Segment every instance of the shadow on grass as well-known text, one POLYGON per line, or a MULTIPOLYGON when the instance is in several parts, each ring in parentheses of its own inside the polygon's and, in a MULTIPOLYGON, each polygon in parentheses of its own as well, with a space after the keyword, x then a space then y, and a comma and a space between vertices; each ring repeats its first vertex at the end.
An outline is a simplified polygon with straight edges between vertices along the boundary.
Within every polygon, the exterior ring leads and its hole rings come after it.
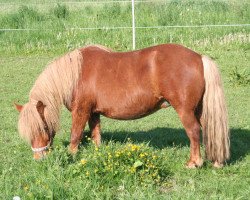
POLYGON ((243 160, 246 155, 250 153, 250 130, 244 129, 233 129, 229 130, 231 131, 231 158, 229 162, 229 164, 233 164, 238 161, 243 160))
POLYGON ((181 146, 179 147, 185 146, 189 146, 189 140, 185 133, 184 129, 161 128, 156 128, 149 131, 141 132, 143 131, 137 132, 127 132, 123 131, 119 132, 104 132, 102 135, 102 139, 103 141, 107 141, 122 142, 120 143, 126 142, 129 138, 135 143, 149 143, 149 145, 153 147, 158 149, 162 149, 168 146, 172 147, 173 146, 181 146))
MULTIPOLYGON (((147 143, 151 146, 158 149, 162 149, 166 147, 172 147, 176 146, 180 147, 189 146, 189 140, 185 133, 184 129, 160 128, 156 128, 146 132, 116 132, 112 133, 108 132, 103 133, 102 138, 103 141, 125 142, 129 138, 135 143, 140 143, 142 142, 147 143)), ((250 130, 242 129, 230 129, 231 137, 230 141, 231 145, 231 157, 228 164, 233 164, 238 161, 242 160, 250 151, 250 130)))
MULTIPOLYGON (((143 132, 127 132, 123 131, 117 132, 103 132, 102 137, 102 142, 107 142, 111 141, 124 143, 130 138, 133 143, 147 143, 151 146, 158 149, 162 149, 166 147, 189 147, 189 140, 185 133, 184 129, 162 128, 156 128, 149 131, 143 132)), ((242 129, 230 129, 231 135, 231 157, 228 163, 229 165, 233 164, 238 161, 242 160, 250 151, 250 130, 242 129)), ((83 138, 81 145, 83 146, 87 144, 86 138, 83 138)), ((69 145, 69 141, 63 141, 64 146, 69 145)), ((85 135, 90 135, 90 133, 86 131, 85 135)))

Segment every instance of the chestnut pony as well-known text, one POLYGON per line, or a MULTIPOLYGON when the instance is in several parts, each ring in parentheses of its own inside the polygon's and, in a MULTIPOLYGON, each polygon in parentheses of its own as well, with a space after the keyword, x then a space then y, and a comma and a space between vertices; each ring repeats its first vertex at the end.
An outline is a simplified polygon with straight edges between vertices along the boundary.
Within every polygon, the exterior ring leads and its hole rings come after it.
POLYGON ((21 136, 25 138, 31 144, 35 159, 42 157, 52 142, 59 125, 60 106, 65 105, 72 114, 72 123, 70 147, 71 154, 77 152, 78 146, 83 136, 83 129, 88 121, 94 143, 99 146, 101 142, 100 129, 100 115, 115 119, 125 120, 141 118, 167 106, 166 101, 176 110, 190 140, 190 158, 186 166, 192 168, 202 166, 203 162, 200 151, 200 130, 202 126, 203 136, 206 152, 206 158, 213 161, 215 167, 220 167, 229 156, 229 134, 226 108, 223 89, 219 72, 215 63, 209 58, 180 45, 172 44, 164 44, 129 52, 115 52, 105 47, 98 45, 92 45, 77 49, 55 60, 47 66, 37 79, 29 95, 29 102, 23 106, 15 105, 20 112, 18 127, 21 136))

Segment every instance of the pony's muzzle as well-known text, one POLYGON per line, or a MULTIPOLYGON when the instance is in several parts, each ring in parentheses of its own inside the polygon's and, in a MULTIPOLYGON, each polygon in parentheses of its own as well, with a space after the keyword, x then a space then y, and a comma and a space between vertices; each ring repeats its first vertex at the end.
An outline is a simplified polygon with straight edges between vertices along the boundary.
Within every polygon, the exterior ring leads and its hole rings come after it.
POLYGON ((40 160, 46 156, 48 154, 50 145, 51 144, 50 141, 47 145, 47 146, 42 147, 38 148, 33 148, 33 147, 31 148, 33 152, 33 156, 34 160, 40 160))
POLYGON ((48 153, 48 150, 43 150, 45 151, 38 152, 34 152, 33 155, 33 159, 36 160, 40 160, 44 158, 45 158, 48 153))

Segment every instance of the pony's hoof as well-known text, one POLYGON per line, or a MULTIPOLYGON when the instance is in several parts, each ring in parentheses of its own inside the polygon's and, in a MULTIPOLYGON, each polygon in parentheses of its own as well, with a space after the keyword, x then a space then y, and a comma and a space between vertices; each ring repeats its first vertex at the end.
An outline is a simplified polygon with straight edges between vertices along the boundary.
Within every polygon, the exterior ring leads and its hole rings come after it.
POLYGON ((72 148, 73 147, 69 147, 69 153, 73 155, 75 155, 78 151, 78 147, 72 148))
POLYGON ((218 168, 222 168, 223 167, 223 163, 221 163, 217 161, 216 161, 213 163, 213 167, 218 168))
POLYGON ((101 141, 102 140, 93 138, 92 140, 96 147, 100 147, 101 143, 101 141))
POLYGON ((193 163, 187 163, 185 167, 188 169, 196 169, 197 168, 195 164, 193 163))
POLYGON ((190 169, 194 169, 197 168, 202 167, 203 163, 203 161, 204 160, 200 159, 197 161, 190 161, 186 164, 186 168, 190 169))

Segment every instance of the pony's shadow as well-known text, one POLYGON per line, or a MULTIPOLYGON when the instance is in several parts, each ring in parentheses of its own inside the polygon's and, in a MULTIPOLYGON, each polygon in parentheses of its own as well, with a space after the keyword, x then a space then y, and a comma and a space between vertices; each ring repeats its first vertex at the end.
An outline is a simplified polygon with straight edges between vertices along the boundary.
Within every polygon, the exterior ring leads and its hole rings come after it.
POLYGON ((157 149, 162 149, 166 147, 170 147, 177 146, 181 147, 185 146, 189 146, 189 141, 185 133, 184 129, 162 128, 156 128, 148 131, 130 132, 121 131, 117 132, 104 132, 102 135, 102 139, 104 142, 107 141, 119 142, 123 143, 129 140, 130 140, 134 143, 146 143, 150 144, 148 145, 157 149))
POLYGON ((230 129, 231 135, 230 139, 231 151, 231 157, 228 163, 230 164, 234 164, 235 162, 240 161, 245 158, 245 156, 249 154, 250 152, 250 130, 244 129, 230 129))
MULTIPOLYGON (((130 133, 122 132, 115 132, 113 133, 107 132, 102 135, 103 141, 125 142, 129 137, 134 143, 149 143, 149 145, 157 149, 162 149, 166 147, 176 147, 176 146, 180 147, 189 146, 190 144, 189 140, 184 130, 184 129, 160 128, 156 128, 149 131, 143 132, 134 132, 130 133)), ((230 159, 227 163, 230 165, 242 160, 246 155, 250 153, 250 130, 244 129, 230 129, 230 145, 231 155, 230 159)))
MULTIPOLYGON (((113 142, 118 142, 123 143, 129 140, 130 140, 134 143, 148 143, 152 147, 158 149, 162 149, 166 147, 186 147, 190 145, 189 140, 184 130, 185 129, 161 128, 155 128, 149 131, 131 132, 122 131, 110 132, 102 132, 102 139, 103 143, 112 141, 113 142)), ((250 151, 250 130, 242 129, 231 129, 230 131, 231 135, 230 139, 231 149, 231 158, 227 163, 230 165, 236 163, 234 162, 241 161, 250 151)), ((82 146, 87 145, 85 144, 89 142, 84 137, 80 145, 82 146)), ((90 135, 90 132, 85 132, 85 135, 90 135)), ((63 145, 68 145, 69 143, 65 141, 63 145)))
MULTIPOLYGON (((162 149, 166 147, 176 147, 176 146, 180 147, 189 146, 190 144, 189 140, 184 130, 184 129, 160 128, 156 128, 146 132, 138 132, 130 133, 122 132, 106 133, 102 136, 104 141, 114 141, 122 142, 126 141, 129 136, 133 142, 140 143, 142 142, 147 143, 151 146, 158 149, 162 149)), ((230 159, 227 163, 230 165, 234 163, 243 159, 246 155, 250 153, 250 130, 244 129, 230 129, 230 145, 231 155, 230 159)))

